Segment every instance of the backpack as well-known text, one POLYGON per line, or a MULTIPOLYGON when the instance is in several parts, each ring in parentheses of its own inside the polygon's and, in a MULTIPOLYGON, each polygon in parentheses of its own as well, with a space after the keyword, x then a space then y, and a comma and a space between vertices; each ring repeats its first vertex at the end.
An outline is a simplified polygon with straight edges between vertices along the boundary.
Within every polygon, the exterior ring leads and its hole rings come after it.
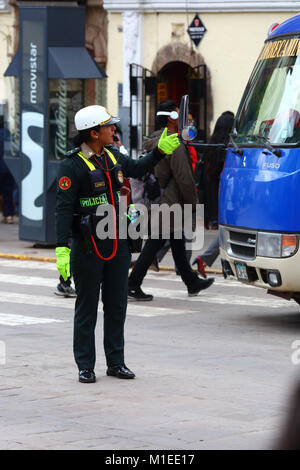
POLYGON ((143 177, 136 179, 131 178, 130 180, 132 193, 132 202, 137 203, 144 204, 150 210, 151 204, 157 204, 161 197, 162 191, 159 185, 158 181, 153 172, 149 171, 143 177))
POLYGON ((144 198, 150 200, 148 201, 154 202, 158 200, 160 198, 161 194, 161 189, 157 179, 154 174, 155 173, 149 172, 143 177, 144 181, 144 192, 143 196, 144 198))

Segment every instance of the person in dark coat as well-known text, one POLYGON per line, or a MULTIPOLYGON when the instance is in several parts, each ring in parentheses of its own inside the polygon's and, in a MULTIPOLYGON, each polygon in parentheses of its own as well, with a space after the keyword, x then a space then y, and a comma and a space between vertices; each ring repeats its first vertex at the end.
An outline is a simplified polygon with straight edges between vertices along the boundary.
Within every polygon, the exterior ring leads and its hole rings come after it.
MULTIPOLYGON (((205 226, 209 229, 218 229, 218 206, 219 184, 220 177, 224 164, 226 152, 226 149, 212 148, 205 149, 204 158, 204 200, 205 226)), ((229 140, 229 136, 232 130, 234 121, 234 113, 227 111, 220 116, 216 122, 214 130, 209 142, 212 144, 227 144, 229 140)))
MULTIPOLYGON (((190 203, 195 209, 197 201, 197 195, 192 166, 192 162, 188 151, 182 143, 173 152, 168 155, 156 165, 154 172, 160 187, 163 191, 158 203, 155 207, 151 209, 152 213, 160 210, 160 206, 164 204, 170 207, 176 204, 183 206, 190 203)), ((152 301, 153 295, 144 293, 141 287, 142 283, 145 276, 158 251, 165 245, 166 239, 160 226, 159 228, 159 237, 150 237, 146 242, 141 253, 136 261, 133 269, 129 277, 128 288, 128 297, 131 300, 144 301, 152 301)), ((169 222, 170 224, 170 244, 174 261, 182 279, 187 288, 188 296, 195 296, 202 290, 206 289, 214 282, 214 278, 201 280, 191 267, 187 257, 184 237, 177 238, 176 233, 176 225, 170 216, 169 222)), ((178 132, 178 109, 175 101, 168 100, 160 104, 157 113, 157 119, 160 129, 152 134, 144 144, 145 150, 150 151, 155 148, 165 126, 170 134, 178 132)))
MULTIPOLYGON (((220 175, 223 169, 226 153, 226 149, 219 149, 211 148, 206 150, 204 158, 204 176, 205 192, 206 196, 205 201, 205 225, 209 228, 218 228, 218 207, 219 185, 220 175)), ((232 129, 234 120, 234 114, 230 111, 225 111, 217 120, 213 134, 210 140, 210 143, 228 143, 230 133, 232 129)), ((206 266, 212 266, 219 255, 219 237, 217 236, 202 255, 195 258, 192 265, 197 265, 197 269, 201 276, 205 278, 207 277, 205 270, 206 266)))
POLYGON ((11 224, 14 222, 13 217, 15 212, 15 208, 13 200, 13 193, 15 185, 14 179, 9 170, 4 160, 4 137, 3 116, 0 116, 0 192, 3 198, 2 209, 3 214, 2 223, 7 223, 11 224))

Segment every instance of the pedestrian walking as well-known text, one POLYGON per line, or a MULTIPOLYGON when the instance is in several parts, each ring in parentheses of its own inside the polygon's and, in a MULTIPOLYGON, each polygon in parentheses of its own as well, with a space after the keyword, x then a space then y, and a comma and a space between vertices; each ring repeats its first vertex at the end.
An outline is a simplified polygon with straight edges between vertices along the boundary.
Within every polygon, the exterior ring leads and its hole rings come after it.
POLYGON ((197 265, 197 269, 199 273, 200 273, 202 277, 207 278, 207 276, 205 270, 206 266, 207 266, 211 267, 219 255, 219 237, 217 236, 212 242, 209 246, 201 256, 197 256, 194 260, 192 264, 193 265, 197 265))
MULTIPOLYGON (((167 157, 156 166, 154 171, 160 185, 163 190, 159 203, 168 205, 179 204, 183 207, 184 204, 191 204, 195 207, 197 200, 196 190, 192 168, 192 163, 188 151, 182 143, 177 149, 167 155, 167 157)), ((157 253, 164 245, 166 240, 161 232, 159 238, 149 238, 146 242, 140 255, 136 261, 129 277, 129 288, 128 295, 129 299, 141 301, 151 301, 154 297, 150 294, 146 294, 141 288, 142 283, 148 269, 157 253)), ((170 241, 173 258, 181 277, 187 288, 189 296, 197 295, 201 290, 208 288, 214 282, 213 278, 203 280, 198 277, 197 273, 193 271, 187 259, 184 236, 177 238, 176 229, 170 217, 170 241)), ((156 146, 162 133, 162 129, 166 126, 170 134, 178 132, 178 108, 175 101, 169 100, 160 104, 157 113, 157 119, 160 129, 152 134, 145 144, 145 149, 150 150, 156 146)))
POLYGON ((85 383, 96 382, 94 368, 96 359, 95 350, 95 335, 100 289, 104 315, 104 348, 107 367, 106 374, 122 379, 133 379, 136 375, 125 365, 124 350, 124 327, 127 303, 127 283, 130 260, 130 253, 128 239, 121 239, 117 222, 121 206, 119 202, 120 189, 123 185, 124 177, 140 177, 179 145, 178 134, 167 135, 167 130, 162 134, 155 148, 141 159, 135 160, 113 149, 115 126, 119 119, 111 116, 103 106, 92 105, 79 110, 75 116, 75 124, 78 134, 73 141, 76 147, 59 166, 57 182, 56 224, 57 244, 56 253, 58 270, 65 281, 70 275, 70 264, 77 294, 75 306, 73 350, 75 359, 79 372, 79 381, 85 383), (112 215, 108 222, 113 222, 113 238, 107 238, 98 230, 99 222, 104 219, 97 215, 101 206, 112 215), (71 231, 71 249, 67 246, 71 231))
MULTIPOLYGON (((223 169, 226 152, 226 148, 221 148, 209 147, 204 152, 204 212, 205 226, 209 229, 218 229, 218 205, 219 187, 220 175, 223 169)), ((227 145, 234 121, 234 115, 231 111, 226 111, 217 119, 213 133, 210 139, 209 143, 214 144, 223 144, 227 145)))
POLYGON ((2 212, 3 214, 2 223, 14 224, 14 217, 15 209, 13 197, 13 193, 15 188, 15 184, 14 179, 9 170, 4 160, 4 125, 3 116, 0 116, 0 192, 2 195, 2 212))

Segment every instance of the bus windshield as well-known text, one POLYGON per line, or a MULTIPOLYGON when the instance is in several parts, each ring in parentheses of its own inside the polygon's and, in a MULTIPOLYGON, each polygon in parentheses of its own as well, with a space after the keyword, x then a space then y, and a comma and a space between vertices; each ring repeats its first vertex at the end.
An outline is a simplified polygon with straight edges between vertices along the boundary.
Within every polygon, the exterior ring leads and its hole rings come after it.
POLYGON ((236 117, 234 133, 233 137, 236 142, 256 145, 264 141, 277 145, 284 144, 300 144, 300 54, 300 37, 289 38, 266 42, 250 78, 236 117))

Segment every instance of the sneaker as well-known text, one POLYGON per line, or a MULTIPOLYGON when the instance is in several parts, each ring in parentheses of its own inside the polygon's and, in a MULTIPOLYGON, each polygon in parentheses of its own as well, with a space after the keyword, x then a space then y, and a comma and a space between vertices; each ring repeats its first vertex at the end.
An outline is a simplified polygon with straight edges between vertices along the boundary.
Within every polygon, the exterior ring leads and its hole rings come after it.
POLYGON ((6 221, 6 223, 11 224, 15 223, 14 222, 13 216, 7 216, 6 221))
POLYGON ((204 280, 200 279, 190 287, 188 289, 188 294, 190 297, 195 296, 202 290, 206 289, 212 285, 214 281, 214 278, 209 278, 204 280))
POLYGON ((205 270, 205 264, 201 257, 199 256, 197 256, 193 262, 192 265, 198 264, 197 265, 197 269, 200 275, 206 279, 207 277, 205 270))
POLYGON ((147 301, 152 301, 153 299, 153 295, 147 294, 144 293, 140 287, 134 289, 130 289, 129 287, 128 294, 128 300, 147 301))
POLYGON ((70 286, 64 285, 61 283, 59 283, 54 293, 59 296, 68 297, 76 297, 76 293, 74 289, 70 286))

